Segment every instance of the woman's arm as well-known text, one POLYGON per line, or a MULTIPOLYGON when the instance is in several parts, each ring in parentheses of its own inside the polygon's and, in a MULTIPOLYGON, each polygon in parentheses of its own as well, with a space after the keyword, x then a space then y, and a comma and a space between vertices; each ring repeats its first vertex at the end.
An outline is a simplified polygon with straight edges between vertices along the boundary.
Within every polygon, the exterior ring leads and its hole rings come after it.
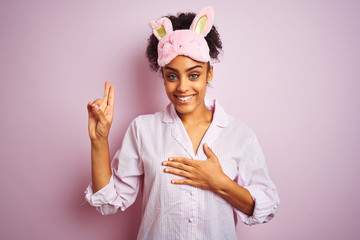
POLYGON ((138 154, 140 146, 137 140, 139 126, 141 126, 141 118, 137 118, 132 122, 127 130, 123 139, 121 148, 116 152, 111 165, 110 164, 108 136, 113 117, 114 92, 114 88, 106 81, 104 96, 103 100, 99 99, 88 103, 89 121, 88 127, 91 146, 92 184, 89 184, 85 191, 85 199, 90 205, 95 207, 102 215, 115 214, 120 207, 123 211, 135 201, 140 188, 141 175, 143 174, 142 164, 140 164, 140 158, 138 154))
POLYGON ((87 106, 89 116, 88 125, 89 136, 91 141, 91 154, 92 176, 92 188, 94 192, 99 190, 109 183, 112 174, 110 166, 109 150, 108 137, 113 117, 114 92, 115 92, 114 86, 110 86, 110 82, 106 82, 105 85, 104 97, 103 100, 97 98, 93 103, 89 102, 87 106))
POLYGON ((92 166, 93 176, 92 184, 88 185, 85 191, 85 199, 90 205, 95 207, 101 214, 105 215, 114 214, 120 209, 123 211, 134 203, 140 189, 143 172, 143 165, 141 164, 141 160, 138 154, 141 148, 137 137, 139 133, 142 122, 140 117, 133 120, 125 133, 120 149, 117 150, 113 157, 110 166, 109 162, 107 141, 101 142, 92 142, 92 166))
POLYGON ((93 192, 96 192, 101 189, 108 184, 112 174, 111 171, 110 164, 109 151, 109 147, 107 139, 106 140, 95 142, 91 142, 91 157, 92 179, 92 186, 93 192))
POLYGON ((219 183, 215 185, 213 191, 223 198, 236 208, 247 215, 250 216, 253 214, 255 203, 250 193, 247 189, 242 187, 238 184, 230 179, 229 177, 224 174, 223 178, 218 178, 220 179, 216 182, 219 183))

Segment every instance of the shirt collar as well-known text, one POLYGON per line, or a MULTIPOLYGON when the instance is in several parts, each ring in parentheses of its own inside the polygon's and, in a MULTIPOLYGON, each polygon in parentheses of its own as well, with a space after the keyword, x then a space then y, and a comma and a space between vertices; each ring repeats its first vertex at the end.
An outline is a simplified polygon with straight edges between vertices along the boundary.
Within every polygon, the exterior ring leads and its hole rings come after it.
MULTIPOLYGON (((228 116, 218 101, 214 99, 206 99, 205 97, 205 104, 208 109, 214 112, 212 123, 213 123, 220 127, 227 127, 229 124, 228 116)), ((174 105, 170 102, 167 107, 162 111, 162 121, 165 123, 171 123, 177 121, 181 121, 176 112, 174 105)))

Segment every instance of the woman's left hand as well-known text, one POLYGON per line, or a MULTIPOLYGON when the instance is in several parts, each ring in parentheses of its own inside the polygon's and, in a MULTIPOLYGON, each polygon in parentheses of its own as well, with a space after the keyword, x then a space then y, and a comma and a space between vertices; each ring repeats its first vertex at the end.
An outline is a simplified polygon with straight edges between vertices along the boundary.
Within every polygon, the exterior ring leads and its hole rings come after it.
POLYGON ((185 179, 173 179, 170 183, 177 184, 183 184, 192 186, 200 188, 207 190, 216 191, 221 185, 226 176, 223 171, 217 157, 205 142, 204 147, 204 151, 208 159, 206 160, 195 160, 183 157, 170 157, 168 161, 164 161, 163 165, 167 167, 164 170, 165 172, 180 176, 185 177, 185 179))

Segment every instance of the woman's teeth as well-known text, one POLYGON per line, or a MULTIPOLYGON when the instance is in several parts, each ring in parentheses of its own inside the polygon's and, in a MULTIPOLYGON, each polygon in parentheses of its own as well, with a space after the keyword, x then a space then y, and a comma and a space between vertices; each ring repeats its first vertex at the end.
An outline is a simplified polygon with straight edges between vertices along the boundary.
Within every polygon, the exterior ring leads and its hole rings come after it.
POLYGON ((194 96, 181 97, 177 96, 178 99, 182 101, 186 101, 192 98, 194 96))

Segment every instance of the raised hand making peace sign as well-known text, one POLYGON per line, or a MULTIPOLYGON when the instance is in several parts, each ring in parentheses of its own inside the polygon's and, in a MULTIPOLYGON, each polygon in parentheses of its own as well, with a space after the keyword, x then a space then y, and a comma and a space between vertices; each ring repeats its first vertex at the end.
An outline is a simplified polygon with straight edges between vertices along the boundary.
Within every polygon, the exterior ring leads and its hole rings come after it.
POLYGON ((90 102, 87 104, 88 114, 89 114, 88 125, 89 136, 91 141, 96 141, 106 139, 108 137, 113 118, 114 102, 115 90, 114 86, 110 86, 109 82, 105 82, 105 88, 103 100, 97 98, 94 102, 90 102))

